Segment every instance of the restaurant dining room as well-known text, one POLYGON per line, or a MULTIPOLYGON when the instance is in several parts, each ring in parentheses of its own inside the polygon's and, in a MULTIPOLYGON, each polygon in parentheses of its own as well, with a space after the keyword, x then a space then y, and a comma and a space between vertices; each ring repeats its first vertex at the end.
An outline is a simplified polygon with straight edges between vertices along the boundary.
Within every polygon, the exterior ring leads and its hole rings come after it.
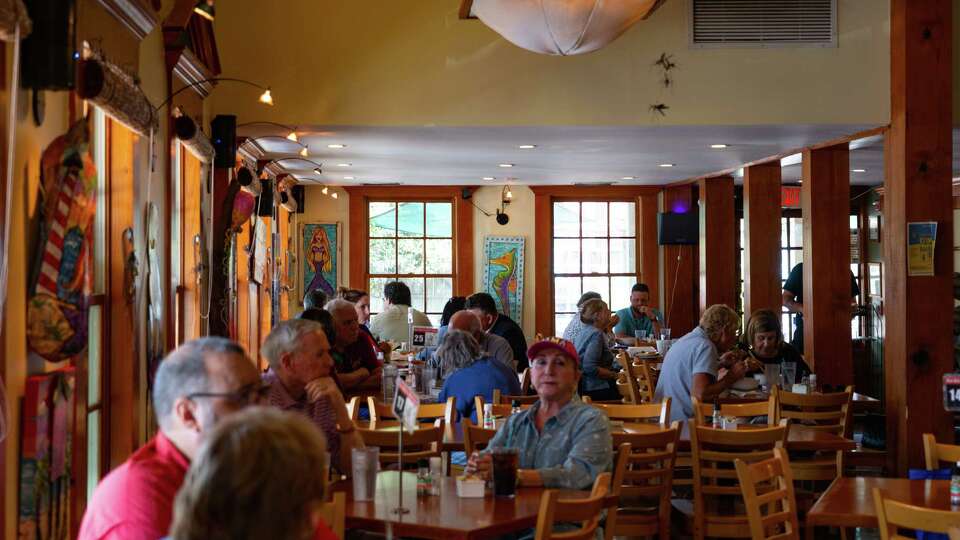
POLYGON ((959 0, 15 0, 0 0, 0 476, 0 538, 27 540, 258 540, 732 538, 773 539, 960 538, 960 107, 959 0))

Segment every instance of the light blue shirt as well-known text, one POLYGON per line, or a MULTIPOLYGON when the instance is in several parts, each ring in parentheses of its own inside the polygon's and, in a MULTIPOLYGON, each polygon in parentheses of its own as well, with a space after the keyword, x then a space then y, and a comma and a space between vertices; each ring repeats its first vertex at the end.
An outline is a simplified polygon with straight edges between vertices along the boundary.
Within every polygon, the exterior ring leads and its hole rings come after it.
POLYGON ((541 405, 539 401, 526 410, 511 416, 490 442, 484 453, 493 448, 516 448, 519 452, 519 468, 537 470, 547 488, 574 489, 589 489, 599 474, 610 470, 612 463, 612 440, 608 419, 604 413, 575 397, 543 425, 542 432, 538 432, 534 420, 541 405))
POLYGON ((675 342, 669 349, 662 365, 655 393, 655 400, 661 400, 665 397, 671 398, 671 420, 685 420, 693 417, 693 409, 691 393, 694 375, 700 373, 710 374, 715 380, 719 366, 719 356, 716 347, 701 327, 696 328, 675 342))
MULTIPOLYGON (((619 322, 614 328, 615 334, 624 334, 628 337, 634 337, 637 330, 642 330, 652 334, 654 330, 652 318, 641 315, 635 319, 633 309, 629 306, 619 310, 615 313, 619 318, 619 322)), ((650 308, 657 320, 662 320, 662 314, 654 308, 650 308)))

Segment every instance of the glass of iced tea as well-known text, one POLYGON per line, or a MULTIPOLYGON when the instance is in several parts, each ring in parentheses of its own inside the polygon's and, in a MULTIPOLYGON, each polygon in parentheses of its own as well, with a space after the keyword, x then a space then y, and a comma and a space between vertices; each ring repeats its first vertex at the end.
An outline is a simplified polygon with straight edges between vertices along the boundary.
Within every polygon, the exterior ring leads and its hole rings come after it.
POLYGON ((518 450, 513 448, 496 448, 491 450, 494 493, 495 497, 514 497, 516 489, 519 457, 518 450))

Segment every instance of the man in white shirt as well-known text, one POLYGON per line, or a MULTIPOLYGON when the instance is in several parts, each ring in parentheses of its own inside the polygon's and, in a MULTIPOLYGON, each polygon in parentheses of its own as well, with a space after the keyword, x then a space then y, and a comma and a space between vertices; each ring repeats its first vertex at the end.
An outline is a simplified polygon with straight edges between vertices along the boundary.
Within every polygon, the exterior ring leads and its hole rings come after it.
POLYGON ((411 307, 411 293, 409 287, 401 281, 388 282, 384 288, 385 305, 383 311, 374 316, 370 321, 369 328, 372 334, 380 341, 391 341, 397 343, 407 342, 409 338, 408 310, 413 312, 413 325, 431 327, 432 323, 425 314, 411 307))

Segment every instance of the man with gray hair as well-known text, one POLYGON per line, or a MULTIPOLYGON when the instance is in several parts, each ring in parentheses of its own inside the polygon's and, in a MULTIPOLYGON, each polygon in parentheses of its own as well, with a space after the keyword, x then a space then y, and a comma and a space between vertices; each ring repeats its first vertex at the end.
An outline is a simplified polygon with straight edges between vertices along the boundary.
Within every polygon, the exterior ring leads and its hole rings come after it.
POLYGON ((478 344, 482 353, 505 365, 516 372, 517 362, 509 342, 501 336, 484 332, 480 318, 473 311, 462 310, 455 313, 450 320, 449 329, 461 330, 471 334, 478 344))
POLYGON ((219 337, 204 337, 185 343, 171 353, 161 362, 154 379, 153 402, 159 428, 158 433, 125 462, 105 477, 97 487, 87 506, 77 540, 125 539, 150 540, 166 536, 171 523, 174 498, 184 479, 190 460, 195 456, 204 437, 220 419, 249 405, 260 401, 265 391, 255 367, 242 348, 233 341, 219 337))
POLYGON ((442 403, 452 396, 456 397, 456 406, 462 418, 471 418, 473 422, 478 422, 474 404, 474 396, 481 395, 487 403, 492 401, 493 391, 497 388, 501 393, 515 395, 520 393, 520 386, 516 371, 489 356, 483 355, 477 342, 471 334, 461 330, 451 329, 446 335, 436 353, 445 379, 438 401, 442 403))
POLYGON ((327 303, 325 309, 331 315, 335 332, 335 338, 331 348, 335 371, 343 388, 348 390, 359 389, 378 389, 380 385, 381 366, 376 357, 377 346, 367 333, 361 331, 357 312, 354 303, 338 298, 327 303))
POLYGON ((261 379, 270 386, 265 400, 272 406, 306 415, 325 435, 331 457, 331 465, 344 474, 350 474, 351 452, 352 448, 364 446, 347 410, 343 396, 332 377, 333 367, 329 343, 321 325, 314 321, 299 319, 281 321, 273 329, 262 344, 261 353, 267 360, 270 367, 261 379))

